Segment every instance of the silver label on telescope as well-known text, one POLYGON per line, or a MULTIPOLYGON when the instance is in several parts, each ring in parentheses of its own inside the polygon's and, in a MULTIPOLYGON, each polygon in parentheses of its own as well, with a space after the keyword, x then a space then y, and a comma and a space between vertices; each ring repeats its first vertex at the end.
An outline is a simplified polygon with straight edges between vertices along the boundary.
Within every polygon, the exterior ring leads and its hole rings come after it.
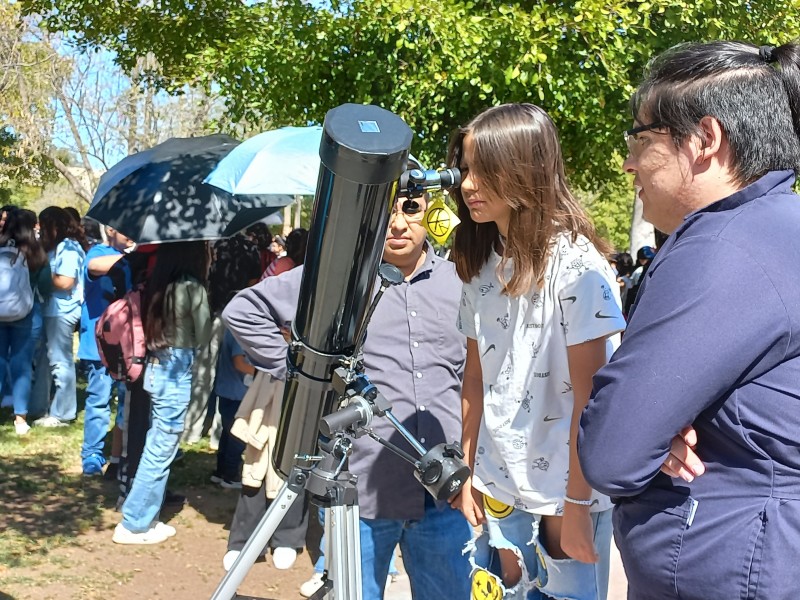
POLYGON ((380 133, 379 127, 376 121, 362 121, 360 120, 358 121, 360 129, 363 133, 380 133))

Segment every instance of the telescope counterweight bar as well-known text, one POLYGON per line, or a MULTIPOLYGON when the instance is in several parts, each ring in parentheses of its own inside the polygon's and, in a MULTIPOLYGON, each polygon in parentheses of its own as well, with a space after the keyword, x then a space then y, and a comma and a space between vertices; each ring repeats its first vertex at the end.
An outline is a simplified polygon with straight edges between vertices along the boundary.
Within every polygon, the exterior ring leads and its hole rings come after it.
POLYGON ((419 461, 409 454, 397 446, 375 434, 369 431, 368 435, 377 442, 416 467, 419 467, 419 461))
POLYGON ((409 433, 406 429, 394 416, 391 411, 386 411, 385 414, 386 417, 397 431, 400 433, 419 454, 420 456, 424 456, 428 451, 418 442, 414 436, 409 433))

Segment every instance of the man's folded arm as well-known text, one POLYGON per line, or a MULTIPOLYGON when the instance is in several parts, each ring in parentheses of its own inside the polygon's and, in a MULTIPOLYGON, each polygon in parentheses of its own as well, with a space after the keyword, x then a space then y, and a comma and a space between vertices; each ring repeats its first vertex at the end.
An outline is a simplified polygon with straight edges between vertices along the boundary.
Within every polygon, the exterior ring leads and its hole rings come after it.
MULTIPOLYGON (((595 489, 612 496, 631 496, 642 492, 659 471, 670 450, 673 438, 716 403, 724 400, 738 386, 770 368, 784 357, 789 339, 788 313, 764 270, 745 251, 714 235, 679 241, 653 270, 621 346, 607 366, 595 375, 592 397, 582 416, 579 437, 579 457, 586 479, 595 489), (758 308, 754 311, 752 294, 746 290, 758 290, 758 308)), ((702 461, 702 438, 696 449, 702 461)))

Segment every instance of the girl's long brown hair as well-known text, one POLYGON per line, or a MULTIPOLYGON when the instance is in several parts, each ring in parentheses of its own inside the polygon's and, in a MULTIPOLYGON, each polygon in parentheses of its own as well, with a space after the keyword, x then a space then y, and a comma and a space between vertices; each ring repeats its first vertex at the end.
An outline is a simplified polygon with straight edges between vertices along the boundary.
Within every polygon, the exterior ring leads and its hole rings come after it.
POLYGON ((36 238, 34 229, 37 221, 36 214, 26 209, 14 209, 8 211, 5 227, 0 236, 0 246, 5 246, 13 239, 14 246, 22 252, 26 259, 29 270, 34 273, 44 266, 48 261, 48 256, 36 238))
POLYGON ((79 223, 62 208, 55 206, 50 206, 41 211, 39 215, 41 242, 44 249, 48 252, 57 248, 58 244, 67 238, 73 239, 86 251, 90 247, 83 231, 79 223))
POLYGON ((175 283, 184 278, 193 278, 205 287, 207 281, 208 261, 207 243, 203 241, 186 241, 162 244, 158 247, 154 268, 145 286, 145 306, 143 324, 146 342, 148 350, 156 350, 168 347, 167 331, 169 327, 174 328, 177 317, 175 303, 175 283))
MULTIPOLYGON (((461 166, 464 139, 469 135, 473 141, 474 155, 468 167, 483 199, 505 202, 512 210, 507 239, 502 240, 502 259, 497 271, 504 293, 518 297, 527 292, 534 283, 541 286, 554 236, 561 232, 568 233, 574 242, 578 235, 584 235, 602 254, 610 251, 608 244, 597 235, 594 227, 583 208, 570 190, 564 170, 563 159, 556 126, 544 110, 532 104, 504 104, 484 111, 458 131, 451 143, 448 155, 448 165, 461 166), (508 260, 513 261, 513 275, 505 281, 504 269, 508 260)), ((500 248, 500 234, 495 223, 475 223, 459 189, 453 191, 461 221, 455 233, 453 256, 459 278, 466 283, 476 277, 489 258, 493 248, 500 248)))

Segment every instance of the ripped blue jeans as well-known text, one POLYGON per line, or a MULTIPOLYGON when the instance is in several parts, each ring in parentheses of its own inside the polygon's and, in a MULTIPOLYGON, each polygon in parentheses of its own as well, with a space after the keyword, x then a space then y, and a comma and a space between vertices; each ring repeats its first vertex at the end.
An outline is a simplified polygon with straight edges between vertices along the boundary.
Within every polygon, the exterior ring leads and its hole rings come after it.
POLYGON ((571 559, 552 559, 538 538, 540 516, 507 506, 502 515, 485 510, 486 520, 483 532, 467 546, 470 556, 472 571, 473 598, 502 598, 506 600, 537 600, 545 598, 560 600, 605 600, 607 596, 610 562, 610 546, 612 534, 611 510, 591 514, 594 527, 594 542, 600 558, 594 565, 571 559), (508 590, 502 585, 500 559, 497 549, 510 549, 521 559, 522 577, 518 584, 508 590), (492 588, 500 588, 501 594, 492 588))

